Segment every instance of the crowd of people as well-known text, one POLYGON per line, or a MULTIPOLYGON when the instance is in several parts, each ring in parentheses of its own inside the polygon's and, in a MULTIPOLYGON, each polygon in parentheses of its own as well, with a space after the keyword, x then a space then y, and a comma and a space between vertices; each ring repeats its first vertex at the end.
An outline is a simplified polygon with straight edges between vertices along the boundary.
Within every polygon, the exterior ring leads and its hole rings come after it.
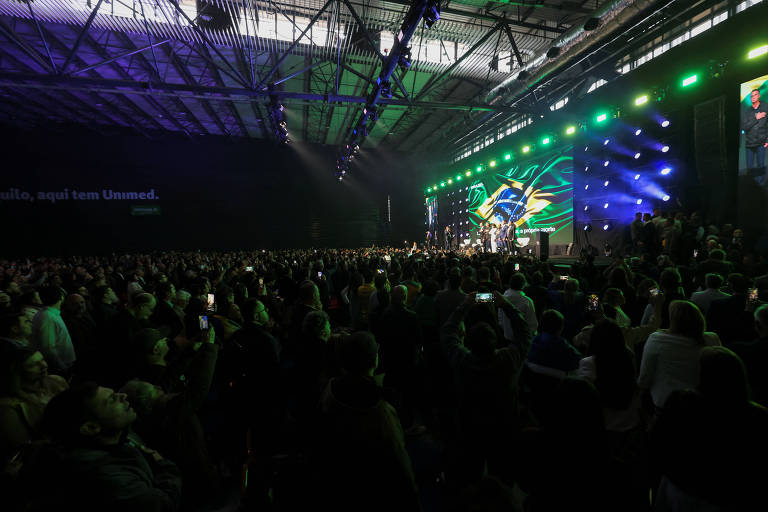
POLYGON ((702 226, 695 217, 678 214, 653 223, 657 233, 679 225, 678 235, 653 239, 634 236, 626 254, 598 264, 590 253, 569 264, 498 253, 386 248, 218 252, 173 252, 72 257, 34 257, 0 260, 0 448, 4 510, 37 510, 61 507, 85 510, 307 510, 502 510, 539 512, 566 510, 763 510, 761 464, 768 455, 768 410, 768 332, 768 263, 729 227, 702 226))

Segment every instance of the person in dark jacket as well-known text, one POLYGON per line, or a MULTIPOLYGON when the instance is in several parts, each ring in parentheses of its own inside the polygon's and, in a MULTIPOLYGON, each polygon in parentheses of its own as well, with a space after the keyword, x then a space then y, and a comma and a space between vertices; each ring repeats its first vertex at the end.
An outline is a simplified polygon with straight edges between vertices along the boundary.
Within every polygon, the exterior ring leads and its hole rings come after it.
POLYGON ((29 486, 27 510, 44 510, 61 509, 94 512, 107 510, 125 512, 138 511, 171 512, 178 509, 180 501, 181 480, 177 466, 155 450, 147 447, 139 437, 130 433, 130 427, 138 417, 124 395, 91 382, 85 382, 60 393, 48 403, 42 421, 43 429, 53 442, 42 447, 25 462, 20 477, 21 485, 29 486), (42 483, 45 492, 39 491, 42 483))
POLYGON ((760 91, 756 89, 750 92, 751 105, 742 115, 742 129, 745 134, 746 164, 748 169, 758 171, 761 178, 765 165, 765 152, 768 145, 768 119, 766 119, 768 112, 768 108, 765 103, 760 101, 760 91))
MULTIPOLYGON (((468 295, 464 302, 456 308, 441 329, 441 345, 446 358, 453 371, 458 405, 458 445, 456 449, 455 467, 457 480, 476 481, 482 474, 484 465, 487 461, 490 469, 500 471, 509 460, 509 441, 519 427, 518 412, 518 385, 522 367, 530 347, 531 336, 528 326, 519 310, 503 295, 494 291, 494 305, 503 311, 510 321, 514 332, 514 341, 506 347, 498 347, 496 343, 504 338, 487 322, 479 321, 465 326, 465 318, 484 318, 472 309, 490 307, 486 304, 476 304, 474 295, 468 295)), ((498 313, 492 312, 489 318, 496 318, 498 313)))
POLYGON ((373 335, 367 332, 356 332, 339 343, 337 353, 344 375, 330 380, 320 398, 321 416, 313 461, 318 485, 319 509, 329 508, 343 512, 365 510, 382 511, 420 511, 421 505, 410 458, 405 448, 404 434, 396 411, 384 397, 384 392, 373 376, 378 363, 378 346, 373 335))
POLYGON ((173 339, 181 333, 184 327, 182 320, 179 317, 174 308, 173 300, 177 294, 174 285, 169 282, 163 282, 158 284, 155 293, 157 301, 157 305, 150 320, 153 325, 164 333, 168 338, 173 339))
POLYGON ((186 370, 186 387, 179 393, 168 393, 161 387, 146 381, 135 379, 128 382, 121 390, 139 415, 133 429, 147 442, 179 465, 184 481, 184 501, 189 503, 211 497, 217 489, 217 478, 210 461, 202 425, 197 414, 204 404, 211 386, 219 348, 214 342, 214 336, 207 332, 207 339, 197 350, 186 370))
POLYGON ((555 310, 547 310, 542 313, 542 320, 539 326, 540 333, 533 340, 527 360, 529 367, 537 373, 543 373, 561 377, 570 372, 576 370, 582 357, 581 353, 566 340, 562 335, 565 324, 562 314, 555 310))

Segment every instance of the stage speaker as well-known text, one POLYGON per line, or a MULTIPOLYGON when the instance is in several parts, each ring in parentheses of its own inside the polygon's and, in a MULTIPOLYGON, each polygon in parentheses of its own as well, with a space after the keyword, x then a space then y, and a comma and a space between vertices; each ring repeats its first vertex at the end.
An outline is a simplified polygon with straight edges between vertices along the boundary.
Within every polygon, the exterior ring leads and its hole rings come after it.
POLYGON ((696 165, 700 181, 703 185, 720 187, 726 183, 725 175, 728 169, 725 129, 725 97, 721 96, 695 105, 694 110, 694 132, 696 165))
POLYGON ((542 261, 546 261, 549 256, 549 233, 540 231, 535 233, 534 239, 535 241, 535 253, 536 257, 542 261))

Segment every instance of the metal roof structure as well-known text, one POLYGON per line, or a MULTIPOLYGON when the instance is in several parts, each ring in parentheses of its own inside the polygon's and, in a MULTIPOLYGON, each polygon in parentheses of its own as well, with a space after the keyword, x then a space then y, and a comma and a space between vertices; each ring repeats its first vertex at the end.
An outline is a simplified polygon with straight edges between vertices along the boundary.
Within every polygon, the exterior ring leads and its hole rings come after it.
MULTIPOLYGON (((21 125, 76 121, 101 131, 129 128, 152 138, 172 131, 189 137, 218 136, 280 139, 276 124, 282 121, 292 140, 332 145, 344 144, 402 27, 412 2, 401 0, 0 0, 0 119, 21 125), (275 104, 283 105, 279 119, 274 116, 275 104)), ((544 83, 549 72, 588 48, 591 43, 617 30, 626 20, 661 4, 650 0, 530 1, 430 0, 440 7, 440 19, 429 26, 421 20, 409 41, 411 67, 399 66, 392 75, 391 97, 381 97, 378 119, 363 144, 408 151, 435 149, 445 142, 445 130, 475 112, 510 115, 531 107, 518 99, 544 83), (597 30, 582 30, 589 19, 600 22, 597 30), (528 86, 519 74, 522 70, 530 77, 528 86)), ((705 3, 672 0, 667 5, 705 3)))

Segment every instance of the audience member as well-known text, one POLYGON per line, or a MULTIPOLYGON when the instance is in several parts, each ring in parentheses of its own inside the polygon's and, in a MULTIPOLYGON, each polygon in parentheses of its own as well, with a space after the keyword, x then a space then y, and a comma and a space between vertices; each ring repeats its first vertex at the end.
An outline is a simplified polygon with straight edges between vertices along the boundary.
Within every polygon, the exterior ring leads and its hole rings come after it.
POLYGON ((68 329, 61 316, 61 307, 64 300, 64 295, 59 287, 48 286, 41 289, 40 296, 44 306, 35 316, 32 323, 32 346, 42 353, 53 372, 63 375, 68 375, 76 359, 74 347, 68 329))

